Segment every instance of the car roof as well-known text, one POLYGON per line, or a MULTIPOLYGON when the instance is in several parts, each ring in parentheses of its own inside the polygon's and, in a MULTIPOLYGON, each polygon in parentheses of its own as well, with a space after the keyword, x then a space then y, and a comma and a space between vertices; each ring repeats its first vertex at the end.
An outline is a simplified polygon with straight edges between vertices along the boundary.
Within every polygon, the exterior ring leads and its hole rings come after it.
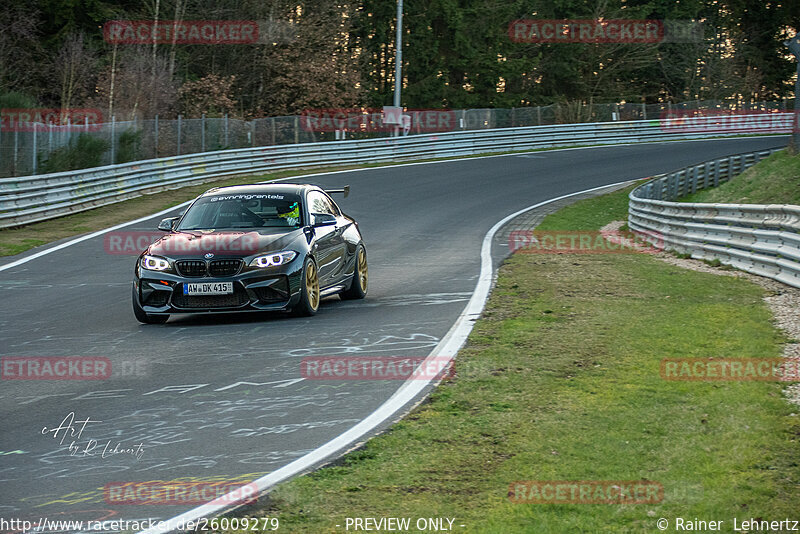
POLYGON ((279 184, 257 184, 241 185, 213 188, 206 191, 200 196, 210 196, 224 194, 228 195, 233 194, 245 194, 276 193, 302 195, 305 190, 312 189, 320 189, 316 186, 308 184, 301 184, 281 183, 279 184))

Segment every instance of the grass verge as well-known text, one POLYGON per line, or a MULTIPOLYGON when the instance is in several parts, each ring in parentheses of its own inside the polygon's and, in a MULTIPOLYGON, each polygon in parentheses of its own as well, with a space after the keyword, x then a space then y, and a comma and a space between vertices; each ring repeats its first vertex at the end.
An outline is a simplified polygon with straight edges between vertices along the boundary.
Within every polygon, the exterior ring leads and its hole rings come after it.
MULTIPOLYGON (((721 520, 730 532, 733 518, 795 519, 800 508, 800 422, 782 396, 780 384, 764 382, 674 382, 660 379, 660 360, 670 357, 777 357, 785 340, 773 327, 760 288, 744 280, 679 269, 644 255, 514 255, 501 267, 497 285, 456 364, 457 378, 442 383, 425 403, 392 428, 333 465, 279 486, 271 493, 267 504, 251 516, 278 516, 282 532, 342 532, 347 517, 403 517, 418 518, 455 517, 454 531, 475 533, 654 532, 658 518, 667 518, 673 533, 675 517, 721 520), (666 494, 659 504, 514 504, 508 499, 509 484, 521 480, 637 480, 642 478, 662 483, 666 494)), ((574 204, 545 219, 540 229, 596 229, 625 213, 628 190, 574 204)))
POLYGON ((800 154, 792 156, 786 151, 781 151, 765 159, 729 181, 715 188, 706 189, 679 199, 686 202, 769 204, 775 203, 800 205, 800 154))

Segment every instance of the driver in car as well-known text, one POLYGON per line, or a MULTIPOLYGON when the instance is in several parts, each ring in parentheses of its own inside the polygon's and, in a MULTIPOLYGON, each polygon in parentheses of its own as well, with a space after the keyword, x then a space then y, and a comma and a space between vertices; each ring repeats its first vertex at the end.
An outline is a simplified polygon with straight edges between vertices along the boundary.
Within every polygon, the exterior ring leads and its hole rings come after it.
POLYGON ((295 202, 289 206, 289 211, 282 213, 278 213, 278 217, 286 219, 286 221, 290 226, 294 226, 298 224, 300 219, 299 206, 298 202, 295 202))

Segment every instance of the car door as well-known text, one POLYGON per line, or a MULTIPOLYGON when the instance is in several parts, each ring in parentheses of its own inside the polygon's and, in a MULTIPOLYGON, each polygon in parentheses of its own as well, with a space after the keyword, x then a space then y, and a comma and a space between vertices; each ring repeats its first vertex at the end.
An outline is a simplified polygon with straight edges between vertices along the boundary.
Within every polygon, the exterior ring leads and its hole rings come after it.
POLYGON ((312 217, 319 214, 335 216, 337 220, 336 225, 314 227, 315 237, 312 252, 317 262, 317 266, 321 289, 322 288, 332 285, 337 279, 342 270, 345 255, 344 228, 341 222, 341 215, 328 197, 319 191, 311 191, 308 195, 308 210, 312 217))

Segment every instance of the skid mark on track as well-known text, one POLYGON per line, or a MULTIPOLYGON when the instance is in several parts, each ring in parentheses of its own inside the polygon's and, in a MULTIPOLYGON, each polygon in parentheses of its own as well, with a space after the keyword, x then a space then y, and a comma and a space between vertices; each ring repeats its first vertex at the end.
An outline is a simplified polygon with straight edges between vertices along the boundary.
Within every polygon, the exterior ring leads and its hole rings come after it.
POLYGON ((288 351, 289 356, 300 357, 352 354, 362 355, 383 352, 397 352, 401 351, 410 356, 426 354, 431 348, 436 346, 439 341, 437 337, 421 333, 416 333, 406 337, 388 335, 371 342, 368 338, 356 339, 346 339, 339 345, 311 342, 304 348, 288 351))

